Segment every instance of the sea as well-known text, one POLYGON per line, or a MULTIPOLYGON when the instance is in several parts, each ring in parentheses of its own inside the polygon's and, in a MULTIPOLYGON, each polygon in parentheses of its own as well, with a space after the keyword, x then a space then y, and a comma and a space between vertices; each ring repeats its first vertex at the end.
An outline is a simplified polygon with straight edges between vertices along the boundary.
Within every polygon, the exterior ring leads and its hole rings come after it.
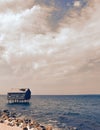
POLYGON ((66 130, 66 127, 70 127, 70 126, 79 128, 77 129, 79 130, 100 130, 100 95, 79 95, 75 96, 71 95, 65 96, 64 94, 63 96, 59 95, 55 96, 41 95, 36 95, 32 96, 32 97, 29 104, 8 104, 7 101, 6 95, 1 95, 0 98, 0 110, 7 109, 10 111, 16 111, 19 115, 34 119, 35 120, 42 124, 50 124, 54 127, 58 128, 62 130, 66 130))

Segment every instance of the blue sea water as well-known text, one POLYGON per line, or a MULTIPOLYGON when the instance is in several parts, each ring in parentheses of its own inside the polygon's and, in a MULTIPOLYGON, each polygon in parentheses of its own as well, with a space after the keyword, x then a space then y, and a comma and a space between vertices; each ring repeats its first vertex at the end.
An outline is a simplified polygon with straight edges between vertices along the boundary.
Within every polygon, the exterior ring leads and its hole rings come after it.
POLYGON ((70 96, 32 96, 30 103, 31 104, 7 104, 7 101, 6 96, 2 95, 4 96, 0 96, 0 109, 7 109, 11 111, 15 111, 20 115, 24 115, 28 117, 30 117, 40 122, 40 123, 51 124, 55 127, 58 127, 62 129, 63 130, 65 130, 66 126, 72 126, 76 127, 80 130, 100 130, 100 95, 92 95, 70 96))

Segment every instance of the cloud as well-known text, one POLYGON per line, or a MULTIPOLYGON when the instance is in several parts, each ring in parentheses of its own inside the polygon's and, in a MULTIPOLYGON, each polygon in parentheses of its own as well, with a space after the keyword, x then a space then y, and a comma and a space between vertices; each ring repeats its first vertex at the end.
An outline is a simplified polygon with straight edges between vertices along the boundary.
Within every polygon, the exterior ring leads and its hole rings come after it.
POLYGON ((49 29, 47 28, 48 29, 45 28, 49 26, 48 25, 47 17, 49 16, 48 10, 46 13, 46 9, 43 9, 39 6, 34 6, 30 9, 28 9, 24 11, 21 13, 16 13, 18 14, 7 12, 9 13, 2 14, 4 13, 0 14, 0 19, 1 19, 0 23, 1 27, 0 31, 2 32, 4 31, 8 33, 8 30, 10 34, 10 32, 17 33, 22 33, 20 32, 25 33, 23 32, 28 33, 44 33, 42 32, 46 33, 44 32, 49 29), (38 26, 41 25, 43 26, 38 26))
MULTIPOLYGON (((25 10, 20 13, 15 14, 14 12, 1 13, 0 16, 0 27, 1 25, 0 31, 1 35, 0 40, 0 44, 5 47, 5 50, 7 51, 4 52, 2 57, 6 59, 4 60, 10 60, 12 56, 10 55, 15 54, 13 55, 18 56, 30 53, 31 54, 35 54, 38 52, 42 53, 42 50, 37 48, 39 47, 38 46, 45 41, 46 41, 47 37, 46 39, 43 34, 48 33, 50 30, 49 24, 47 20, 47 18, 49 15, 49 10, 46 8, 42 8, 42 7, 38 5, 34 5, 31 9, 27 9, 25 10)), ((50 37, 52 36, 47 36, 50 37)))
POLYGON ((34 0, 25 0, 27 1, 21 0, 16 0, 18 1, 10 0, 0 0, 0 11, 1 13, 12 12, 16 13, 21 12, 27 9, 31 9, 34 5, 34 0))
MULTIPOLYGON (((40 89, 40 86, 47 86, 48 89, 50 86, 61 87, 66 88, 66 86, 72 86, 82 86, 82 85, 86 86, 91 85, 90 80, 95 80, 99 74, 99 63, 100 51, 99 53, 100 46, 100 42, 99 44, 100 39, 99 22, 100 24, 99 14, 100 10, 98 6, 99 1, 95 1, 94 6, 90 5, 81 9, 80 14, 78 14, 77 10, 73 9, 70 11, 60 19, 57 25, 57 29, 52 29, 52 27, 49 20, 54 10, 54 7, 51 3, 50 6, 33 1, 30 0, 30 3, 23 5, 23 1, 18 1, 15 6, 16 7, 10 5, 15 4, 15 1, 8 1, 2 2, 3 6, 9 8, 10 12, 7 8, 5 11, 1 10, 0 17, 0 44, 1 48, 0 52, 1 62, 0 64, 2 69, 5 70, 7 67, 7 71, 2 71, 3 79, 8 77, 8 80, 10 85, 19 80, 19 84, 31 85, 37 85, 40 89), (12 74, 14 78, 11 84, 10 80, 12 78, 8 76, 12 74), (95 72, 95 75, 91 74, 95 72), (6 64, 7 66, 3 65, 2 64, 6 64), (9 3, 7 6, 7 2, 9 3)), ((56 22, 53 19, 52 22, 56 22)), ((98 81, 97 85, 100 83, 98 81)), ((16 86, 18 85, 17 82, 16 86)))

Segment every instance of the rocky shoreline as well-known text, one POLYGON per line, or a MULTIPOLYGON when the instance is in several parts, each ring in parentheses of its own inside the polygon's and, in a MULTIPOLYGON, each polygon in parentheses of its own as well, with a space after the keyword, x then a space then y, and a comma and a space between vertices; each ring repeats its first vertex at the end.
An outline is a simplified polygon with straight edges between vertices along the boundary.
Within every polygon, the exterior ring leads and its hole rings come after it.
MULTIPOLYGON (((43 125, 34 120, 33 120, 28 117, 27 118, 22 116, 17 116, 19 115, 15 112, 11 112, 8 110, 3 110, 1 111, 0 112, 0 123, 4 123, 8 126, 14 127, 15 126, 16 126, 22 129, 23 130, 61 130, 58 128, 53 128, 53 126, 48 124, 49 125, 43 125)), ((79 130, 75 127, 68 127, 63 130, 79 130)))

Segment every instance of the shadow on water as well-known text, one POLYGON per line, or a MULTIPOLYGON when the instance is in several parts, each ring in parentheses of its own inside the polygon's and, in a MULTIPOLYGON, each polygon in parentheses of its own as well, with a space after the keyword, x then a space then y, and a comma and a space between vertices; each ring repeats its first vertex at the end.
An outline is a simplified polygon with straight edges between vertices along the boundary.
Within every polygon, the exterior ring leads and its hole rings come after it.
POLYGON ((17 103, 13 102, 15 103, 8 103, 5 105, 10 106, 14 105, 13 106, 19 105, 17 106, 30 106, 32 104, 28 102, 21 103, 23 102, 15 102, 17 103))

